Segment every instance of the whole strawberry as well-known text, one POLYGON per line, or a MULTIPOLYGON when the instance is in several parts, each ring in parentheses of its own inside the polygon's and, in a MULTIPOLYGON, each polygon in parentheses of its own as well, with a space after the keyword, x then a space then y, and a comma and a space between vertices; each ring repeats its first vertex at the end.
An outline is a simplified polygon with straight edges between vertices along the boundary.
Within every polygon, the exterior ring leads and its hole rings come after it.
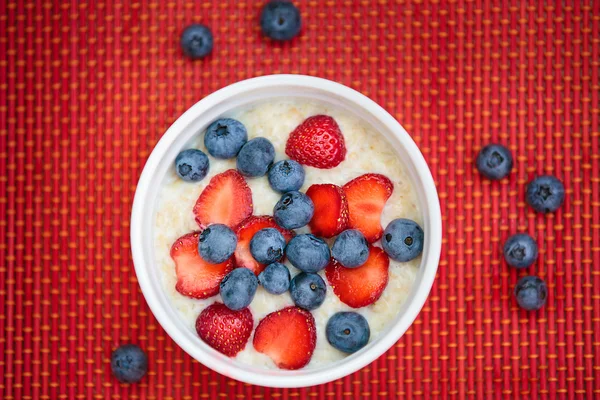
POLYGON ((253 328, 253 317, 248 307, 238 311, 231 310, 221 303, 214 303, 203 310, 196 320, 196 329, 199 336, 204 342, 213 348, 227 356, 232 357, 245 348, 253 328))
POLYGON ((298 126, 295 130, 291 132, 286 145, 286 153, 290 158, 295 160, 302 164, 323 169, 328 169, 336 167, 345 159, 346 153, 345 141, 341 131, 337 123, 332 117, 324 115, 317 115, 308 118, 298 126))

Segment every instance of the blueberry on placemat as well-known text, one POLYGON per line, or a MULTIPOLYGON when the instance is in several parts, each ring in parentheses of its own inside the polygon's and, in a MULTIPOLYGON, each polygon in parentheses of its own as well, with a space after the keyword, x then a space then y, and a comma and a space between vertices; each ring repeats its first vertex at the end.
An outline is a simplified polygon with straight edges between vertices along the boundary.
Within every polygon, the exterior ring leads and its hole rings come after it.
POLYGON ((240 310, 250 305, 255 295, 258 284, 258 279, 252 271, 246 268, 236 268, 223 278, 220 284, 220 294, 225 305, 230 309, 235 311, 240 310))
POLYGON ((227 159, 235 157, 239 152, 242 146, 248 141, 247 130, 241 122, 231 118, 221 118, 210 124, 205 132, 204 141, 205 146, 210 155, 216 158, 223 159, 227 159))
POLYGON ((341 351, 347 353, 354 353, 363 347, 368 343, 370 336, 370 329, 367 320, 361 315, 355 312, 338 312, 330 318, 326 326, 326 336, 328 341, 332 346, 341 351))
POLYGON ((213 36, 210 30, 207 26, 200 24, 193 24, 186 27, 182 33, 180 41, 180 44, 184 53, 189 57, 193 59, 197 59, 205 57, 213 50, 213 36))
POLYGON ((536 276, 525 276, 518 281, 514 289, 514 295, 520 307, 526 310, 533 311, 538 310, 544 306, 547 300, 548 291, 546 283, 540 278, 536 276))
POLYGON ((530 236, 526 234, 517 234, 508 238, 508 239, 505 243, 503 251, 506 262, 511 266, 518 268, 527 268, 533 264, 537 258, 538 254, 538 247, 536 241, 530 236))
POLYGON ((556 211, 563 203, 565 195, 565 191, 563 183, 554 176, 545 175, 536 178, 528 184, 526 192, 526 200, 528 204, 538 212, 547 213, 556 211))
POLYGON ((493 180, 498 180, 503 178, 509 174, 513 166, 513 159, 510 150, 504 146, 499 144, 490 144, 483 147, 480 151, 476 160, 476 166, 480 173, 486 177, 493 180))
POLYGON ((298 34, 301 28, 301 17, 300 12, 295 5, 288 1, 271 1, 264 6, 262 10, 260 21, 263 34, 272 39, 282 41, 290 40, 298 34))
POLYGON ((176 173, 182 180, 190 182, 196 182, 202 180, 207 175, 209 168, 209 160, 205 153, 196 149, 188 149, 179 153, 175 160, 176 173))
POLYGON ((114 350, 111 356, 111 368, 114 375, 119 381, 126 383, 135 383, 140 381, 147 372, 148 368, 148 360, 146 354, 138 345, 132 344, 124 344, 114 350))
POLYGON ((315 273, 310 273, 302 272, 293 278, 290 284, 290 294, 296 306, 308 310, 314 310, 323 304, 326 294, 326 285, 321 276, 315 273))

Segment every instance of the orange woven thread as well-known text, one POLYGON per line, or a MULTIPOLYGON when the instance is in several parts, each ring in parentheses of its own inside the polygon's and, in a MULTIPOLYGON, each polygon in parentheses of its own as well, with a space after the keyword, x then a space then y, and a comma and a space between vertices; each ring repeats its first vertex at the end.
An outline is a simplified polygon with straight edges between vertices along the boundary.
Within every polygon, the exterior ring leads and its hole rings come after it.
POLYGON ((0 347, 0 399, 323 398, 495 398, 592 398, 600 396, 599 294, 600 278, 600 104, 600 2, 590 0, 568 4, 537 1, 350 1, 296 0, 305 21, 301 36, 286 44, 273 43, 262 37, 257 20, 263 1, 148 1, 134 2, 4 2, 0 4, 0 267, 0 347), (248 386, 217 374, 191 359, 166 335, 149 310, 135 280, 128 241, 130 209, 136 183, 148 154, 169 125, 187 108, 211 92, 241 79, 273 73, 296 73, 320 76, 354 87, 382 105, 403 124, 420 147, 435 176, 443 211, 444 247, 436 284, 417 321, 397 344, 375 362, 349 377, 318 387, 284 390, 248 386), (510 293, 521 272, 507 268, 502 258, 502 243, 515 232, 529 232, 540 245, 540 260, 527 272, 542 276, 550 287, 547 307, 535 314, 519 311, 510 293), (123 342, 137 342, 149 353, 150 373, 139 385, 121 385, 110 375, 110 351, 123 342), (567 199, 560 211, 552 215, 536 215, 524 202, 525 184, 538 174, 554 174, 566 183, 567 199), (492 141, 508 145, 516 158, 514 172, 500 183, 482 180, 473 166, 478 149, 492 141), (182 28, 193 21, 210 25, 215 37, 215 50, 207 60, 193 62, 183 57, 177 39, 182 28))

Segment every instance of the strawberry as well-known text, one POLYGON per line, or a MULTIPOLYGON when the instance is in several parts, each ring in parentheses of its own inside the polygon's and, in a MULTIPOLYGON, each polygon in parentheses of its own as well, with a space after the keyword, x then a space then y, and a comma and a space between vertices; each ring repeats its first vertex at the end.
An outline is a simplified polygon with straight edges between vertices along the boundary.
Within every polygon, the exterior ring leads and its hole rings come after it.
POLYGON ((221 303, 217 302, 209 306, 201 312, 196 321, 196 330, 199 336, 206 344, 229 357, 233 357, 245 347, 251 334, 254 322, 251 311, 247 308, 237 311, 231 310, 221 303))
POLYGON ((203 228, 211 224, 218 223, 224 224, 232 228, 252 214, 253 208, 251 191, 242 175, 234 169, 230 169, 220 174, 214 176, 200 195, 193 209, 198 224, 203 228))
POLYGON ((311 231, 314 235, 329 238, 339 234, 346 229, 348 221, 348 206, 345 194, 341 187, 331 184, 315 184, 310 186, 306 193, 311 199, 314 205, 314 213, 309 225, 311 231))
POLYGON ((304 367, 311 359, 316 343, 316 330, 315 321, 311 313, 298 307, 292 306, 271 313, 261 320, 256 328, 253 341, 253 345, 256 351, 268 355, 279 368, 293 370, 304 367))
POLYGON ((383 250, 377 247, 370 246, 369 251, 369 256, 365 264, 356 268, 348 268, 344 267, 333 258, 325 270, 326 276, 328 281, 332 287, 334 292, 341 301, 353 308, 360 308, 371 304, 378 300, 388 283, 388 277, 389 259, 383 250))
POLYGON ((204 299, 215 295, 219 293, 219 285, 221 281, 233 268, 232 258, 220 264, 211 264, 203 260, 198 253, 198 245, 200 232, 193 232, 185 235, 176 240, 171 249, 170 254, 175 263, 175 267, 177 279, 176 290, 183 295, 193 298, 200 299, 204 299))
POLYGON ((383 231, 381 224, 381 215, 386 202, 393 192, 393 184, 388 178, 380 174, 369 173, 360 176, 347 183, 343 188, 348 202, 349 218, 348 228, 359 229, 364 235, 368 242, 372 243, 381 238, 383 231))
POLYGON ((250 251, 250 242, 257 231, 266 228, 274 228, 279 230, 284 237, 287 243, 295 234, 294 232, 280 227, 271 216, 251 216, 237 226, 235 230, 238 238, 237 246, 234 255, 236 267, 244 267, 250 269, 258 276, 264 269, 266 265, 260 263, 254 259, 250 251))
POLYGON ((323 169, 328 169, 336 167, 345 159, 346 151, 344 138, 340 129, 337 123, 332 117, 324 115, 317 115, 308 118, 291 132, 288 139, 285 152, 290 158, 295 160, 302 164, 323 169))

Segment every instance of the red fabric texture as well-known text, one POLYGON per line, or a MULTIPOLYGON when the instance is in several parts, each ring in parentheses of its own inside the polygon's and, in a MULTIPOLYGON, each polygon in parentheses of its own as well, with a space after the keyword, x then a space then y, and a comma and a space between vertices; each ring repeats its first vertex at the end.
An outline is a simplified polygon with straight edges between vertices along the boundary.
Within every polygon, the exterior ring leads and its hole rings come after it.
POLYGON ((0 299, 0 399, 319 398, 459 398, 497 399, 512 398, 592 398, 600 396, 600 294, 600 147, 599 140, 600 1, 577 2, 374 0, 296 0, 304 18, 301 35, 288 44, 273 43, 261 36, 257 18, 263 1, 89 1, 53 2, 12 0, 0 3, 0 299), (215 90, 245 78, 274 73, 310 74, 341 82, 373 98, 401 122, 421 148, 438 185, 443 214, 444 240, 440 269, 430 297, 415 323, 399 342, 375 362, 349 377, 316 388, 281 390, 250 386, 225 378, 191 359, 171 341, 150 313, 137 284, 130 255, 129 220, 134 188, 148 154, 169 125, 187 108, 215 90), (544 277, 550 289, 547 306, 537 314, 520 311, 510 293, 521 272, 508 268, 502 258, 502 242, 516 231, 532 233, 540 246, 539 261, 528 271, 544 277), (139 385, 121 385, 110 375, 110 351, 123 342, 139 343, 149 354, 150 372, 139 385), (524 203, 525 184, 537 174, 555 174, 566 184, 566 204, 556 214, 538 215, 524 203), (516 158, 511 177, 496 183, 481 179, 473 165, 478 149, 490 141, 507 144, 516 158), (178 46, 179 32, 192 21, 210 25, 216 39, 212 56, 199 62, 186 59, 178 46))

